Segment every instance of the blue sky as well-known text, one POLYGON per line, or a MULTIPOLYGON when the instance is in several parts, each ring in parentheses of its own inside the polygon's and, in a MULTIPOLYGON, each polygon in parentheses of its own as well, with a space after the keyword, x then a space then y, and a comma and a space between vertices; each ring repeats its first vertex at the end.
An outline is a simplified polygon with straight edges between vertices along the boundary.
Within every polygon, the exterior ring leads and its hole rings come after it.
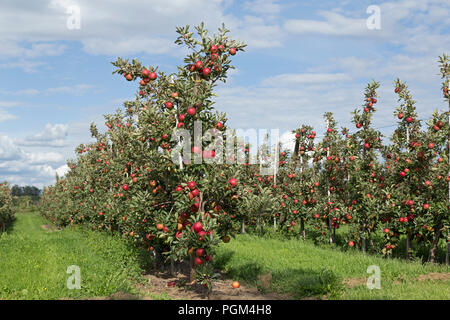
MULTIPOLYGON (((55 173, 65 173, 65 159, 75 157, 74 147, 89 140, 89 124, 93 121, 103 128, 103 114, 112 113, 126 100, 133 99, 137 86, 112 73, 114 67, 109 63, 119 57, 140 59, 144 64, 157 66, 167 72, 173 72, 182 61, 185 51, 174 44, 176 26, 198 24, 203 20, 208 30, 214 31, 223 21, 231 31, 231 36, 248 44, 246 51, 235 56, 233 62, 236 68, 230 75, 229 81, 217 88, 216 109, 227 113, 230 125, 236 128, 280 129, 280 133, 288 132, 304 123, 313 125, 320 135, 324 130, 323 112, 333 111, 340 125, 355 129, 350 124, 350 112, 361 105, 364 86, 373 79, 380 81, 378 110, 373 123, 388 137, 396 122, 392 113, 397 104, 391 83, 398 77, 407 82, 417 103, 420 119, 427 119, 433 110, 447 108, 441 96, 437 60, 439 54, 450 53, 450 0, 348 1, 204 0, 91 1, 81 0, 3 1, 0 5, 0 162, 0 179, 21 185, 32 184, 40 187, 54 183, 55 173), (369 30, 365 22, 370 15, 366 11, 370 5, 379 6, 381 29, 369 30), (67 29, 68 11, 71 6, 80 7, 81 29, 67 29)), ((285 134, 282 141, 289 142, 290 134, 285 134)))

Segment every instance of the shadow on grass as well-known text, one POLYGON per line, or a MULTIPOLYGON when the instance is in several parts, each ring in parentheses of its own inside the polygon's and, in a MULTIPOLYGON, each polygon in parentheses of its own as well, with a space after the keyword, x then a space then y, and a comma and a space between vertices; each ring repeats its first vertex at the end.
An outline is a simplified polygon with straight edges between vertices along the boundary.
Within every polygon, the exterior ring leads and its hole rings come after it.
POLYGON ((259 278, 260 275, 271 273, 272 278, 270 290, 281 293, 285 293, 290 295, 295 299, 300 299, 310 297, 321 297, 325 295, 331 297, 338 297, 344 288, 342 284, 342 279, 330 270, 324 269, 315 270, 309 269, 296 269, 270 270, 266 268, 260 262, 251 261, 244 264, 232 264, 231 259, 235 252, 232 251, 225 251, 216 258, 215 267, 227 271, 227 275, 232 278, 246 282, 250 285, 262 288, 259 278))
POLYGON ((317 270, 307 269, 287 269, 280 271, 276 271, 272 273, 272 289, 273 289, 279 292, 288 293, 292 294, 294 298, 299 299, 307 297, 312 297, 331 296, 338 297, 343 289, 342 280, 335 274, 331 271, 326 269, 317 270))
POLYGON ((226 251, 220 253, 222 254, 217 255, 214 261, 214 267, 221 270, 225 269, 226 266, 230 261, 235 253, 234 251, 228 250, 226 251))
POLYGON ((9 233, 13 231, 16 220, 15 216, 14 218, 13 216, 12 220, 7 223, 7 224, 0 227, 0 235, 7 232, 9 233))

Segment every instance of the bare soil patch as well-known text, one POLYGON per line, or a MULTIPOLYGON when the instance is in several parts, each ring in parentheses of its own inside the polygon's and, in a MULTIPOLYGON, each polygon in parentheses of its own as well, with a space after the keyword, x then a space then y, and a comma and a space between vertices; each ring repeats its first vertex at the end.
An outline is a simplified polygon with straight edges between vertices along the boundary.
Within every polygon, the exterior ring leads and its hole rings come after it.
MULTIPOLYGON (((117 292, 109 296, 105 296, 91 297, 82 298, 82 300, 139 300, 140 298, 131 294, 123 292, 117 292)), ((76 299, 70 298, 62 298, 59 300, 74 300, 76 299)))
MULTIPOLYGON (((153 294, 167 296, 175 300, 208 300, 207 289, 199 284, 190 284, 187 275, 180 273, 175 273, 171 275, 168 273, 156 272, 144 276, 148 281, 146 285, 138 284, 138 290, 144 294, 150 292, 153 294)), ((248 287, 241 285, 237 289, 232 287, 233 280, 226 279, 225 275, 221 274, 220 278, 214 282, 209 298, 211 300, 288 300, 293 299, 288 295, 271 292, 262 292, 255 288, 248 287)))
MULTIPOLYGON (((237 289, 232 287, 233 280, 226 278, 226 275, 221 274, 219 279, 214 281, 211 293, 208 298, 206 287, 196 283, 190 285, 188 276, 184 273, 176 272, 172 275, 168 272, 154 272, 144 276, 145 282, 136 284, 136 288, 140 294, 137 296, 127 293, 121 292, 117 292, 109 296, 90 297, 82 298, 82 300, 152 300, 160 297, 175 300, 291 300, 292 296, 271 292, 264 292, 260 291, 256 288, 248 287, 241 284, 237 289)), ((309 297, 304 300, 318 300, 321 298, 309 297)), ((71 298, 62 298, 59 300, 74 300, 71 298)))
POLYGON ((450 273, 431 273, 427 274, 424 274, 419 276, 418 279, 420 281, 424 281, 429 280, 433 281, 434 280, 439 280, 450 281, 450 273))
POLYGON ((341 282, 348 288, 352 288, 361 285, 365 285, 366 283, 366 278, 362 277, 360 278, 351 278, 345 279, 341 282))
POLYGON ((41 224, 41 229, 42 229, 49 232, 57 231, 58 229, 57 227, 52 225, 46 224, 42 225, 41 224))

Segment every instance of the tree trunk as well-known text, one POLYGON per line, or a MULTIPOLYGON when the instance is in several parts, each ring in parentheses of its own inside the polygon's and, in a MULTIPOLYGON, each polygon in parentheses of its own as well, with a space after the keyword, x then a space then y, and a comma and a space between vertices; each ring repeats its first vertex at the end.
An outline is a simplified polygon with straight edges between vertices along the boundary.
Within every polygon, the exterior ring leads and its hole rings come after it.
POLYGON ((246 222, 242 221, 241 228, 241 234, 242 234, 246 233, 245 228, 245 223, 246 222))
POLYGON ((448 240, 447 239, 446 254, 446 265, 448 266, 450 263, 449 259, 450 260, 449 254, 450 256, 450 241, 448 240))
MULTIPOLYGON (((332 231, 331 220, 332 219, 328 218, 330 234, 330 244, 334 243, 334 237, 332 231)), ((330 187, 330 183, 328 179, 327 184, 327 198, 329 204, 330 202, 331 196, 330 187)), ((330 145, 327 145, 327 157, 331 156, 330 155, 330 145)), ((327 129, 329 126, 329 121, 327 118, 326 123, 327 129)))
POLYGON ((194 252, 192 252, 189 257, 189 263, 190 269, 189 280, 192 284, 196 279, 196 274, 194 266, 194 252))
POLYGON ((157 267, 157 263, 156 254, 155 250, 152 251, 153 261, 153 266, 156 272, 157 267))
POLYGON ((364 227, 363 231, 362 240, 361 238, 362 242, 362 249, 363 253, 366 253, 366 231, 364 227))
POLYGON ((304 221, 301 217, 300 222, 300 230, 301 236, 303 240, 306 240, 305 228, 304 221))
POLYGON ((299 148, 299 142, 296 138, 296 140, 294 148, 294 152, 292 156, 292 161, 294 168, 293 167, 294 171, 296 166, 295 164, 298 158, 299 148))
POLYGON ((273 221, 273 227, 275 233, 276 231, 276 219, 274 216, 273 221))
MULTIPOLYGON (((437 247, 439 240, 441 232, 441 228, 440 226, 435 229, 435 237, 433 241, 432 247, 430 248, 429 257, 429 262, 431 263, 435 263, 436 254, 437 250, 437 247)), ((448 254, 448 244, 447 246, 447 256, 448 254)))
POLYGON ((332 239, 333 237, 333 243, 335 243, 336 235, 336 226, 333 226, 333 234, 332 239))
POLYGON ((408 230, 408 231, 406 235, 407 236, 406 241, 406 255, 405 257, 408 261, 411 257, 410 258, 411 242, 411 233, 409 229, 408 230))
POLYGON ((171 276, 175 275, 175 270, 174 261, 172 257, 170 259, 170 274, 171 276))
POLYGON ((328 223, 330 235, 329 241, 331 245, 332 244, 334 243, 333 228, 331 225, 331 220, 332 219, 328 218, 328 223))
POLYGON ((371 252, 374 252, 374 245, 373 240, 371 234, 371 232, 372 231, 368 230, 368 236, 371 252))

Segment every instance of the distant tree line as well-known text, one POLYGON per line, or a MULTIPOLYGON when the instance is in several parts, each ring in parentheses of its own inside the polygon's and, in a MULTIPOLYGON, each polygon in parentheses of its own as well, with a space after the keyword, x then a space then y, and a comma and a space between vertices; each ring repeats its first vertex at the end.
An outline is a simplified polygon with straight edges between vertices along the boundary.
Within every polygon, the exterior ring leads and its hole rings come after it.
POLYGON ((41 194, 41 190, 38 188, 34 186, 25 186, 21 187, 17 185, 14 185, 11 189, 11 195, 14 197, 20 197, 29 196, 33 202, 37 202, 40 198, 41 194))

